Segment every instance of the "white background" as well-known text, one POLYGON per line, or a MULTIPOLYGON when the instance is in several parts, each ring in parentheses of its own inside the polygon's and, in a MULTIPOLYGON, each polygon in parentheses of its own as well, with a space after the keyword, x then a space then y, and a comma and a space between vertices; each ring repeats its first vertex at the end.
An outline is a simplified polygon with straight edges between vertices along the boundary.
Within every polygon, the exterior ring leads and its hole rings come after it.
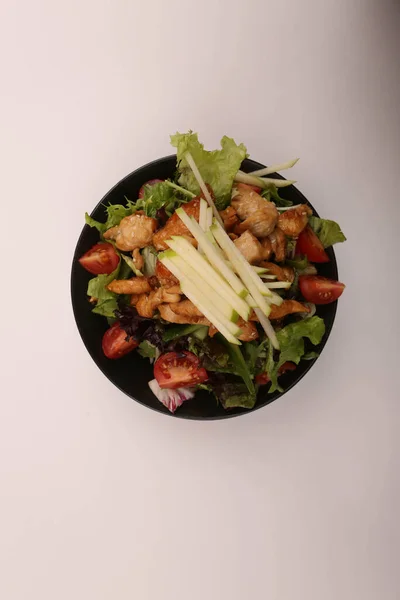
POLYGON ((250 598, 274 600, 394 600, 398 598, 399 522, 399 282, 399 217, 400 101, 399 4, 391 1, 324 0, 247 0, 157 1, 99 0, 3 0, 0 4, 1 109, 0 114, 1 257, 0 554, 0 597, 5 600, 240 600, 250 598), (88 356, 75 327, 70 302, 69 279, 73 251, 84 217, 112 185, 139 165, 170 152, 169 134, 191 128, 199 132, 208 147, 215 147, 223 133, 245 142, 253 158, 267 164, 301 155, 295 174, 299 187, 324 216, 339 221, 349 241, 336 249, 341 279, 347 284, 329 343, 313 370, 289 393, 269 407, 240 418, 217 422, 188 422, 159 415, 131 401, 110 384, 88 356))

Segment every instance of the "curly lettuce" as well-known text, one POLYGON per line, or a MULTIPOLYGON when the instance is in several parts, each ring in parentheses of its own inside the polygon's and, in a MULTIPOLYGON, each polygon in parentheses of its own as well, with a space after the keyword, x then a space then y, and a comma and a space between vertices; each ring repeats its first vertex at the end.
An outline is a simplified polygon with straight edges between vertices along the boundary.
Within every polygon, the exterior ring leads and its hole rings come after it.
POLYGON ((309 219, 309 223, 311 227, 319 238, 325 249, 326 248, 334 244, 339 243, 346 241, 346 237, 341 230, 339 224, 334 221, 311 216, 309 219))
POLYGON ((212 187, 215 196, 217 209, 222 210, 229 204, 234 177, 247 154, 247 149, 243 144, 237 145, 233 139, 225 136, 221 140, 221 150, 206 151, 203 145, 199 142, 197 134, 190 131, 184 134, 178 133, 171 136, 171 143, 177 150, 177 157, 179 178, 178 183, 196 195, 200 194, 200 188, 185 157, 186 153, 190 153, 199 170, 204 181, 212 187))

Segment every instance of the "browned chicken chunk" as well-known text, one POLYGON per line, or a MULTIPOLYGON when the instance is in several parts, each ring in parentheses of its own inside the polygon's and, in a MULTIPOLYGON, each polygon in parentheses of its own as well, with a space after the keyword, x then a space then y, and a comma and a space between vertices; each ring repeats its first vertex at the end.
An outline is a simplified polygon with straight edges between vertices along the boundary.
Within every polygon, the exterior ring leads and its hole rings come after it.
MULTIPOLYGON (((165 226, 155 233, 153 237, 153 244, 158 251, 166 250, 168 247, 165 242, 174 235, 183 235, 196 246, 197 244, 192 236, 177 214, 175 212, 168 220, 165 226)), ((183 204, 182 207, 187 214, 194 217, 198 222, 199 218, 200 197, 197 197, 186 204, 183 204)))
POLYGON ((278 221, 278 225, 285 235, 289 237, 297 238, 301 232, 306 226, 308 222, 308 216, 312 214, 312 211, 306 204, 302 204, 285 211, 279 215, 278 221))
POLYGON ((141 254, 140 255, 140 250, 137 248, 133 250, 132 254, 132 258, 136 268, 141 271, 144 265, 144 260, 141 254))
MULTIPOLYGON (((242 332, 238 338, 240 340, 245 342, 249 342, 254 340, 258 338, 259 336, 257 328, 254 323, 249 321, 245 321, 240 317, 236 325, 240 328, 242 332)), ((209 336, 212 337, 219 331, 212 324, 209 328, 209 336)))
POLYGON ((306 313, 310 312, 310 308, 299 302, 295 300, 284 300, 280 306, 275 305, 271 305, 271 311, 269 317, 270 320, 277 320, 282 318, 290 314, 301 313, 306 313))
POLYGON ((239 224, 239 219, 234 208, 232 206, 228 206, 225 210, 219 212, 223 222, 225 230, 228 232, 231 232, 235 225, 239 224))
POLYGON ((155 275, 159 281, 162 286, 168 286, 173 285, 178 283, 178 279, 171 273, 168 268, 163 265, 164 264, 157 259, 155 270, 155 275))
POLYGON ((234 240, 235 245, 250 264, 255 264, 260 261, 263 257, 263 250, 261 245, 258 239, 247 229, 241 236, 234 240))
POLYGON ((274 231, 269 235, 269 240, 271 244, 271 251, 275 254, 275 258, 277 262, 281 262, 285 260, 286 254, 287 240, 285 235, 282 230, 277 226, 274 231))
POLYGON ((123 218, 119 225, 108 230, 104 234, 104 239, 111 239, 115 240, 117 248, 123 251, 130 251, 150 245, 152 240, 153 235, 157 228, 158 224, 156 219, 140 214, 135 214, 123 218))
POLYGON ((187 314, 179 314, 173 310, 182 303, 176 304, 161 304, 158 309, 163 320, 173 323, 184 324, 189 324, 210 325, 210 322, 203 316, 189 316, 188 311, 183 311, 187 314))
POLYGON ((107 285, 107 289, 112 292, 119 294, 140 294, 150 292, 152 288, 149 281, 149 278, 143 277, 132 277, 134 278, 123 280, 114 280, 109 284, 107 285))
POLYGON ((275 228, 278 218, 278 212, 274 204, 264 199, 249 186, 240 183, 235 186, 235 194, 232 200, 232 205, 242 222, 235 227, 235 233, 240 234, 249 229, 256 237, 263 238, 268 236, 275 228))
POLYGON ((157 309, 164 303, 179 303, 181 299, 180 290, 176 294, 176 290, 163 288, 159 288, 147 294, 141 294, 136 302, 136 309, 139 315, 143 317, 152 318, 157 309))
POLYGON ((278 281, 284 281, 293 282, 294 278, 294 270, 290 267, 286 266, 282 267, 279 266, 274 263, 264 261, 260 263, 260 266, 267 268, 269 273, 276 276, 278 281))

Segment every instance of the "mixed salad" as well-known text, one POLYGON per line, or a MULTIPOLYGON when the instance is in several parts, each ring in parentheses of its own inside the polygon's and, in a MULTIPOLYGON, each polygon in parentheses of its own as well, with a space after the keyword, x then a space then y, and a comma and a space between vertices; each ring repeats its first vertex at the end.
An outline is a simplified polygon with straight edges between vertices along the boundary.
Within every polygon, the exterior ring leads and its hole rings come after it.
POLYGON ((86 223, 99 231, 100 241, 79 259, 80 264, 95 277, 89 281, 87 293, 94 312, 108 319, 109 326, 102 340, 103 353, 111 360, 119 359, 135 350, 153 363, 154 377, 148 384, 158 400, 173 412, 200 389, 208 390, 225 409, 236 407, 253 408, 260 386, 269 386, 268 392, 283 391, 280 378, 286 371, 295 369, 301 360, 312 360, 317 354, 312 348, 320 343, 325 331, 324 320, 315 314, 317 305, 333 302, 343 293, 344 284, 317 275, 317 264, 329 262, 326 247, 346 239, 337 222, 315 217, 307 204, 294 205, 280 195, 281 188, 292 185, 294 181, 274 178, 273 174, 293 167, 298 159, 246 174, 239 169, 247 154, 246 147, 227 137, 221 139, 221 150, 206 151, 195 133, 171 135, 171 142, 177 151, 177 173, 171 180, 154 179, 142 185, 137 199, 125 199, 125 203, 106 206, 107 222, 98 222, 86 213, 86 223))

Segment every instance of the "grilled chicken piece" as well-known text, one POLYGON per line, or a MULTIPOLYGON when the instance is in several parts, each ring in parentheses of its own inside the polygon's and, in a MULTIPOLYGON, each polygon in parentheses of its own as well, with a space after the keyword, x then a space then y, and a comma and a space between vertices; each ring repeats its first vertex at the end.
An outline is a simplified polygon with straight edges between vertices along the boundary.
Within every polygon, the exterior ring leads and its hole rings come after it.
POLYGON ((176 314, 190 318, 204 317, 201 311, 188 299, 184 299, 177 304, 171 307, 171 308, 176 314))
MULTIPOLYGON (((245 342, 249 342, 254 340, 258 338, 259 336, 257 328, 254 323, 249 321, 245 321, 240 317, 237 324, 240 328, 242 332, 238 339, 245 342)), ((209 336, 212 337, 219 331, 211 324, 209 328, 209 336)))
POLYGON ((310 313, 310 308, 299 302, 295 300, 284 300, 280 306, 275 305, 271 305, 271 311, 269 317, 270 320, 277 320, 282 318, 290 314, 301 313, 310 313))
POLYGON ((107 285, 107 289, 112 292, 119 294, 141 294, 146 293, 151 291, 152 287, 149 278, 143 277, 132 277, 134 278, 123 280, 114 280, 107 285))
MULTIPOLYGON (((153 237, 153 244, 158 251, 166 250, 168 247, 165 242, 174 235, 183 235, 196 247, 197 243, 192 236, 177 214, 175 212, 168 220, 165 226, 155 233, 153 237)), ((183 209, 189 216, 193 216, 199 222, 200 201, 200 197, 197 197, 186 204, 181 205, 183 209)))
POLYGON ((141 254, 140 255, 140 250, 137 248, 133 250, 132 254, 132 258, 136 268, 141 271, 144 265, 144 260, 141 254))
POLYGON ((236 193, 231 204, 237 213, 242 222, 235 226, 235 233, 240 234, 249 229, 256 237, 261 238, 267 237, 275 228, 279 214, 274 204, 265 200, 249 186, 240 183, 235 185, 236 193))
POLYGON ((282 267, 270 262, 264 261, 260 263, 261 267, 267 268, 269 273, 276 276, 278 281, 284 281, 293 282, 294 278, 294 270, 290 267, 286 266, 282 267))
POLYGON ((178 279, 171 273, 168 268, 163 265, 164 264, 157 259, 155 270, 155 275, 158 279, 162 286, 170 286, 174 285, 178 283, 178 279))
POLYGON ((168 289, 164 288, 159 288, 147 294, 141 294, 136 302, 136 309, 139 315, 143 317, 152 318, 157 309, 164 303, 179 303, 181 299, 180 293, 171 292, 172 288, 168 289))
POLYGON ((278 222, 278 227, 283 231, 286 236, 290 237, 297 238, 303 229, 305 228, 308 223, 308 216, 312 215, 312 210, 305 204, 295 206, 294 208, 285 211, 279 215, 278 222))
POLYGON ((225 210, 219 211, 219 213, 222 219, 224 226, 224 227, 227 232, 231 232, 234 227, 239 223, 239 219, 234 208, 232 206, 228 206, 225 210))
POLYGON ((259 240, 247 229, 241 236, 234 240, 235 245, 250 264, 255 264, 262 260, 263 256, 263 249, 259 240))
POLYGON ((162 318, 166 321, 173 323, 184 324, 194 324, 205 325, 209 326, 210 322, 203 316, 191 316, 179 314, 171 310, 182 303, 177 304, 161 304, 158 309, 162 318))
POLYGON ((111 239, 115 240, 117 248, 123 251, 130 251, 148 246, 151 243, 153 235, 156 230, 158 225, 157 220, 142 214, 135 214, 123 218, 119 225, 107 230, 104 234, 104 239, 111 239))
POLYGON ((277 262, 281 262, 285 260, 286 256, 287 239, 285 235, 282 230, 277 226, 274 231, 269 235, 269 240, 271 244, 271 251, 275 254, 275 258, 277 262))

